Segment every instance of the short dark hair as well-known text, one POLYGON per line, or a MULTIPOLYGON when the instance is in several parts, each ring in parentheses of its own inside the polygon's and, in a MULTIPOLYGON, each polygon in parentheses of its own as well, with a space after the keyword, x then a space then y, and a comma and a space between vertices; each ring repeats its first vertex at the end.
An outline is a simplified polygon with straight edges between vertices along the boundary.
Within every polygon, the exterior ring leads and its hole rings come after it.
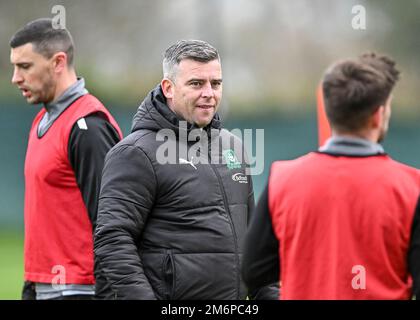
POLYGON ((67 62, 68 66, 73 66, 74 48, 72 37, 68 30, 64 28, 53 28, 52 19, 46 18, 42 18, 30 22, 14 34, 10 41, 11 48, 15 48, 32 42, 34 51, 42 55, 47 58, 51 58, 56 53, 61 51, 67 53, 67 62))
POLYGON ((386 102, 399 78, 400 73, 396 68, 396 63, 389 57, 385 55, 379 55, 375 53, 365 53, 357 58, 340 61, 332 65, 326 72, 323 77, 322 84, 326 113, 332 127, 340 131, 353 132, 362 129, 366 124, 369 118, 378 108, 386 102))
POLYGON ((176 43, 172 45, 166 50, 164 54, 163 65, 163 72, 164 76, 174 80, 176 72, 176 68, 182 60, 189 59, 201 62, 209 62, 215 60, 220 60, 219 54, 217 50, 213 46, 208 43, 204 41, 198 40, 181 40, 176 43))

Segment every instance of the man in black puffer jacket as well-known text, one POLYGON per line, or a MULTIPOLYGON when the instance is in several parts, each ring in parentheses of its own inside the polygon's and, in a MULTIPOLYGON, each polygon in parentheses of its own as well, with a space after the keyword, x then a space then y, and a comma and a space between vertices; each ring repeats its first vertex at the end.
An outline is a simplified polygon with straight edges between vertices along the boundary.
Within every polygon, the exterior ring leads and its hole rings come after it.
POLYGON ((96 292, 98 298, 115 299, 239 299, 251 298, 278 299, 278 287, 268 286, 249 293, 240 276, 243 241, 254 202, 252 183, 245 160, 241 140, 222 128, 217 112, 222 94, 222 77, 220 59, 217 50, 205 42, 196 40, 178 42, 166 50, 163 63, 164 78, 158 86, 150 92, 138 109, 133 121, 132 133, 113 148, 106 157, 103 173, 95 238, 96 272, 97 283, 96 292))

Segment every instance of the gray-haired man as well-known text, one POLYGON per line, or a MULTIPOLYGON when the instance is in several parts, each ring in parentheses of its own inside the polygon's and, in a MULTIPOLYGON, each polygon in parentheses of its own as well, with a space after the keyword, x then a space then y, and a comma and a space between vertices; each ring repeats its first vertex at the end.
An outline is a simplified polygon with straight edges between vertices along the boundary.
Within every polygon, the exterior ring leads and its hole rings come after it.
POLYGON ((104 168, 98 211, 98 225, 95 236, 95 250, 97 266, 97 297, 102 298, 133 299, 244 299, 248 295, 252 298, 277 299, 277 287, 268 287, 248 293, 240 276, 243 240, 254 201, 252 183, 242 159, 242 144, 236 140, 235 146, 241 146, 233 150, 223 145, 223 141, 235 140, 234 136, 222 128, 217 112, 222 95, 222 72, 219 54, 215 48, 202 40, 178 41, 166 50, 163 63, 164 78, 158 86, 148 94, 135 115, 131 134, 112 149, 107 156, 104 168), (166 158, 164 153, 159 152, 166 146, 169 154, 174 152, 175 156, 166 158), (166 132, 166 139, 162 139, 162 132, 166 132), (239 175, 242 179, 233 179, 239 175))

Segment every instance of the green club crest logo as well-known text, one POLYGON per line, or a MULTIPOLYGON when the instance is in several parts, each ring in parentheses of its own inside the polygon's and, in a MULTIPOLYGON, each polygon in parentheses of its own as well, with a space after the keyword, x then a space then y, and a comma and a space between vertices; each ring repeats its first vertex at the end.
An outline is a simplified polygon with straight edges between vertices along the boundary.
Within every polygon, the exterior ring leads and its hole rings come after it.
POLYGON ((237 169, 241 168, 241 164, 238 160, 233 150, 231 149, 223 151, 223 155, 224 157, 228 168, 231 169, 237 169))

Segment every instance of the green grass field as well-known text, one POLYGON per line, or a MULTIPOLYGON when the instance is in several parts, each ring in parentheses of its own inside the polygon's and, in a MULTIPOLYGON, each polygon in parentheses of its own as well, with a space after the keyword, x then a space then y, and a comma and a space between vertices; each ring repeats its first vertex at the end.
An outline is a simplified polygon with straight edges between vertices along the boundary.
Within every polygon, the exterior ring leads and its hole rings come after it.
POLYGON ((5 231, 0 231, 0 300, 13 300, 20 299, 23 282, 23 235, 17 232, 5 231))

